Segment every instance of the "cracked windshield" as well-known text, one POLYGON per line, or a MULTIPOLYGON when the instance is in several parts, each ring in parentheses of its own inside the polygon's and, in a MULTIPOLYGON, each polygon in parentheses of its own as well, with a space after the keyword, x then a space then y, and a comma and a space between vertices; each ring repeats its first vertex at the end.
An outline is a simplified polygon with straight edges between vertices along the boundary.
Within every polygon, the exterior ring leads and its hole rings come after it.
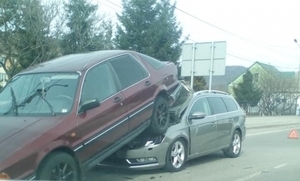
POLYGON ((300 181, 300 143, 299 139, 300 125, 300 29, 299 2, 295 0, 264 0, 258 1, 242 0, 0 0, 0 180, 27 180, 146 181, 180 181, 184 180, 197 181, 300 181))

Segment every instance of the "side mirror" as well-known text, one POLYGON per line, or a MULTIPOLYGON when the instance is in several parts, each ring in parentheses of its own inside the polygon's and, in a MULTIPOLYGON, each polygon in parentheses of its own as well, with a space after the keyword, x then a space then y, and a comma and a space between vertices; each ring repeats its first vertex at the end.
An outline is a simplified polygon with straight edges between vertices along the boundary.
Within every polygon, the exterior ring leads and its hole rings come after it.
POLYGON ((189 116, 189 120, 196 119, 202 119, 206 117, 206 114, 202 112, 194 112, 193 114, 189 116))
POLYGON ((100 106, 100 101, 99 103, 98 99, 90 99, 83 101, 80 108, 79 113, 82 113, 88 111, 86 110, 90 110, 100 106))

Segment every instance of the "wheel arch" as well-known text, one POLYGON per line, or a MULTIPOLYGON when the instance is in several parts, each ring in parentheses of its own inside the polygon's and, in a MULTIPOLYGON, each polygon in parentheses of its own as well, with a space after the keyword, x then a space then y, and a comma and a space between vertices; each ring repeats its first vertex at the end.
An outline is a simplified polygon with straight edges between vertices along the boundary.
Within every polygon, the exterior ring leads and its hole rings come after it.
POLYGON ((190 145, 188 140, 189 140, 187 136, 185 134, 181 134, 177 136, 172 139, 172 143, 176 140, 180 139, 184 141, 187 151, 187 157, 186 157, 187 159, 190 154, 190 145))
POLYGON ((167 99, 166 100, 170 99, 169 98, 166 87, 164 86, 162 86, 157 92, 155 97, 157 98, 157 97, 161 96, 167 99))
POLYGON ((242 131, 240 127, 236 127, 233 131, 233 133, 236 131, 238 131, 241 137, 242 140, 242 131))

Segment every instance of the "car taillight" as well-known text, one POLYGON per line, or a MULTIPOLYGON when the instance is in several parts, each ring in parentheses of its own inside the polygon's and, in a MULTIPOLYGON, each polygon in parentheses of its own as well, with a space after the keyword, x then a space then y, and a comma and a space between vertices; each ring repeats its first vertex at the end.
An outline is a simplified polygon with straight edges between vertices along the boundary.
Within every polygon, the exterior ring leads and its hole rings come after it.
POLYGON ((0 180, 10 180, 11 179, 9 175, 5 173, 0 173, 0 180))

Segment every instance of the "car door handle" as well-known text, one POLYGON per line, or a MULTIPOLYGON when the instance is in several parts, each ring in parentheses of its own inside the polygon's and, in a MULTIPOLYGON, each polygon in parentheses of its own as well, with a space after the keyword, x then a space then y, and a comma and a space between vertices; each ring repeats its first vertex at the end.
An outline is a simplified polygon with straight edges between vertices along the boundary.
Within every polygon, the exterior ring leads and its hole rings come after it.
POLYGON ((216 123, 214 122, 209 124, 214 127, 216 126, 216 123))
POLYGON ((144 85, 147 86, 151 85, 151 82, 150 81, 146 81, 144 85))
POLYGON ((233 122, 233 119, 231 118, 230 117, 229 122, 233 122))
POLYGON ((114 103, 118 103, 123 99, 120 97, 115 97, 114 99, 114 103))

